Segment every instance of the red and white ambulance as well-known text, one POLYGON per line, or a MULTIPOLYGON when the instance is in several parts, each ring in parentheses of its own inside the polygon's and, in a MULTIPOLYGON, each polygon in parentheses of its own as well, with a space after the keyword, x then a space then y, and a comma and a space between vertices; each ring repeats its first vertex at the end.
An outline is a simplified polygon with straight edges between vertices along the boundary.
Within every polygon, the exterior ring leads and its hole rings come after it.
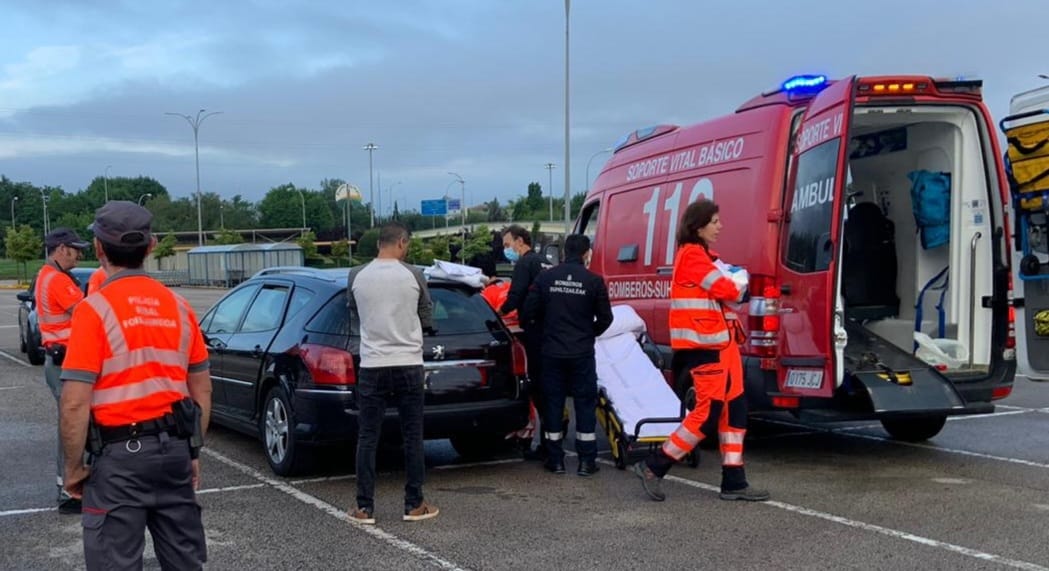
MULTIPOLYGON (((594 239, 593 269, 606 278, 613 304, 630 303, 646 321, 652 338, 669 357, 668 308, 676 229, 685 206, 703 197, 718 202, 724 227, 714 249, 726 262, 744 267, 750 272, 750 301, 739 308, 749 332, 744 352, 747 389, 752 410, 788 410, 809 420, 879 419, 893 437, 918 441, 938 434, 949 415, 991 413, 992 401, 1010 395, 1016 367, 1010 270, 1009 228, 1006 217, 1008 189, 993 122, 981 98, 981 82, 913 76, 852 77, 831 81, 821 76, 799 76, 743 104, 735 113, 691 126, 662 125, 634 131, 621 140, 588 194, 575 230, 594 239)), ((669 380, 683 396, 691 384, 684 373, 668 371, 669 380)))

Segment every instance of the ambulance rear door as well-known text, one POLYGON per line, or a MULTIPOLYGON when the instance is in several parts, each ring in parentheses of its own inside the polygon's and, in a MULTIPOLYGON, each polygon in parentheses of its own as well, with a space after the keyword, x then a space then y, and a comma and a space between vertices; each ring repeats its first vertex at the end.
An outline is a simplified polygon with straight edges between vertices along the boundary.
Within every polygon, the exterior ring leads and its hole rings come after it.
POLYGON ((784 210, 788 213, 782 226, 780 261, 781 315, 781 349, 776 382, 781 394, 794 396, 831 397, 836 386, 844 339, 835 339, 835 331, 843 331, 842 322, 835 326, 835 320, 843 320, 837 306, 838 268, 841 248, 842 218, 847 170, 847 141, 854 91, 855 77, 849 77, 825 87, 808 104, 802 121, 794 137, 784 210))

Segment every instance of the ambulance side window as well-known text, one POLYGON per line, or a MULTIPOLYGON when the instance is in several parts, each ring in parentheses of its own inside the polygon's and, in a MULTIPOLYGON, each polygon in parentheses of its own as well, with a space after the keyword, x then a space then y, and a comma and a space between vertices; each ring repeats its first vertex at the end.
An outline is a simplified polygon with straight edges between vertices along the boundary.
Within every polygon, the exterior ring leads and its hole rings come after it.
POLYGON ((587 206, 580 217, 579 233, 587 236, 590 240, 593 248, 596 239, 598 227, 600 211, 600 203, 596 202, 587 206))
POLYGON ((797 163, 797 174, 789 209, 788 235, 785 242, 784 261, 789 268, 800 273, 811 273, 826 270, 832 257, 823 252, 834 245, 829 241, 834 212, 835 185, 840 137, 805 151, 799 157, 797 163))

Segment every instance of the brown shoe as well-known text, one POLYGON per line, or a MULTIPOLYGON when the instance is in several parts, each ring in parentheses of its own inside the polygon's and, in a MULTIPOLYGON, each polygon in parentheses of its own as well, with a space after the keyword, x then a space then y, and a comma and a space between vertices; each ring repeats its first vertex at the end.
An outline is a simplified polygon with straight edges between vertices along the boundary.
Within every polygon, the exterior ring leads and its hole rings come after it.
POLYGON ((419 506, 413 509, 405 511, 403 518, 404 521, 420 521, 436 517, 439 513, 439 509, 435 506, 425 501, 423 501, 419 506))
POLYGON ((365 508, 356 508, 348 513, 351 520, 361 524, 370 525, 374 525, 376 521, 371 511, 365 508))

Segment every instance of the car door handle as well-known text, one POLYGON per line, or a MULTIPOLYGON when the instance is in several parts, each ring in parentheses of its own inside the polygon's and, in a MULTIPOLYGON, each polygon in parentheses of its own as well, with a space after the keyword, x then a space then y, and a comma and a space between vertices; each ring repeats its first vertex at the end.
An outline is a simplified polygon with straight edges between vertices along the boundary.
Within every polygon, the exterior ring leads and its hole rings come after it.
POLYGON ((262 356, 263 351, 261 346, 260 345, 256 345, 253 349, 251 354, 254 358, 258 358, 262 356))
POLYGON ((216 350, 223 350, 226 348, 226 344, 218 339, 212 338, 207 340, 207 345, 212 348, 216 350))

